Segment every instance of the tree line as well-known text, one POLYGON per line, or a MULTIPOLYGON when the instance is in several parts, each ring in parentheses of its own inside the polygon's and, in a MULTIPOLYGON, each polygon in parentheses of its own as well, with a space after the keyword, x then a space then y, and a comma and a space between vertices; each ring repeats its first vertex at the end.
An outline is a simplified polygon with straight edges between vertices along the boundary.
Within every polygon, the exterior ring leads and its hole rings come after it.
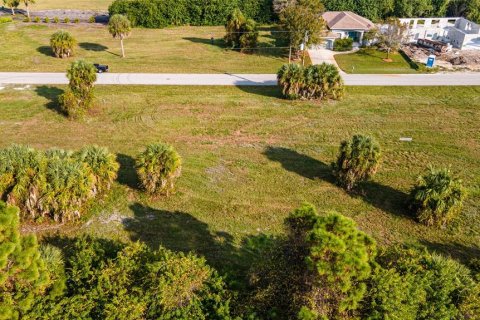
MULTIPOLYGON (((280 18, 278 13, 286 7, 297 4, 300 0, 171 0, 115 0, 109 8, 110 15, 119 14, 126 15, 134 26, 141 26, 149 28, 161 28, 169 26, 188 25, 223 25, 234 9, 240 9, 248 19, 252 19, 260 23, 270 23, 277 22, 280 18)), ((430 17, 463 16, 480 23, 480 0, 322 0, 322 9, 330 11, 352 11, 376 22, 392 17, 430 17)), ((316 3, 319 0, 311 0, 316 3)), ((323 11, 317 11, 317 15, 323 11)))

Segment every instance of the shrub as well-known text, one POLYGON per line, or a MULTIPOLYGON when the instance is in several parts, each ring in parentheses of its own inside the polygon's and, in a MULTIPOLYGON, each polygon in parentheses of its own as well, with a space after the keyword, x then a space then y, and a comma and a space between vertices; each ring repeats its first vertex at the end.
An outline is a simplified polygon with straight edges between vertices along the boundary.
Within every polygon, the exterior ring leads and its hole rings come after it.
POLYGON ((141 182, 146 191, 151 194, 165 194, 168 196, 173 189, 175 180, 181 175, 181 166, 182 162, 180 157, 173 147, 169 145, 160 143, 148 145, 144 151, 136 158, 136 168, 141 182))
POLYGON ((462 181, 453 177, 449 169, 443 169, 437 170, 430 167, 427 173, 419 177, 416 184, 411 191, 410 195, 411 201, 411 207, 415 212, 419 221, 427 225, 445 226, 461 212, 462 204, 466 196, 466 191, 462 185, 462 181))
POLYGON ((351 141, 343 141, 340 147, 336 162, 331 165, 338 184, 343 187, 348 191, 350 191, 357 186, 358 183, 370 179, 376 172, 379 165, 381 153, 379 144, 370 136, 354 135, 351 141))
POLYGON ((75 18, 74 21, 74 23, 78 24, 80 22, 79 18, 75 18))
POLYGON ((344 92, 343 81, 338 70, 334 65, 323 63, 320 65, 315 65, 305 68, 296 64, 290 64, 282 66, 277 75, 278 82, 282 88, 282 92, 285 97, 289 99, 312 99, 325 100, 330 99, 337 100, 342 98, 344 92))
POLYGON ((66 17, 65 19, 64 17, 64 23, 70 23, 70 18, 66 17))
POLYGON ((53 19, 53 23, 59 23, 60 21, 61 20, 57 17, 54 17, 53 19))
POLYGON ((337 39, 334 41, 333 48, 334 51, 349 51, 353 49, 353 39, 349 38, 345 38, 343 39, 337 39))
POLYGON ((80 315, 87 319, 210 319, 229 319, 229 295, 222 279, 215 270, 208 266, 203 258, 199 258, 192 254, 174 253, 162 247, 155 250, 149 249, 147 245, 138 242, 125 245, 116 242, 83 237, 76 240, 71 251, 66 260, 67 291, 60 301, 49 301, 52 306, 59 305, 63 308, 56 308, 55 313, 43 318, 66 319, 79 318, 74 315, 80 315))
POLYGON ((52 218, 56 221, 66 221, 78 218, 87 202, 102 192, 109 190, 116 175, 118 168, 114 155, 109 153, 106 149, 95 147, 86 147, 77 153, 57 149, 40 152, 27 147, 15 145, 9 148, 0 150, 0 198, 6 199, 9 204, 16 205, 22 209, 22 215, 34 219, 47 217, 52 218))
POLYGON ((0 16, 0 23, 6 23, 13 22, 13 21, 12 17, 6 17, 0 16))
POLYGON ((91 16, 89 19, 89 23, 95 23, 96 21, 96 17, 95 16, 91 16))
POLYGON ((31 18, 29 17, 25 17, 23 20, 23 22, 31 22, 31 18))
POLYGON ((36 16, 38 17, 36 17, 32 20, 36 23, 40 23, 41 21, 40 17, 36 16))
POLYGON ((50 44, 55 57, 60 58, 67 58, 73 56, 75 47, 77 42, 69 32, 63 30, 59 30, 52 35, 50 39, 50 44))
POLYGON ((44 20, 45 23, 50 23, 50 18, 49 17, 45 17, 44 20))
POLYGON ((93 65, 82 60, 78 60, 73 62, 67 72, 67 76, 69 80, 69 87, 65 93, 59 97, 60 103, 63 109, 69 117, 76 118, 83 116, 91 107, 93 103, 94 95, 93 91, 94 83, 97 79, 96 70, 93 65))

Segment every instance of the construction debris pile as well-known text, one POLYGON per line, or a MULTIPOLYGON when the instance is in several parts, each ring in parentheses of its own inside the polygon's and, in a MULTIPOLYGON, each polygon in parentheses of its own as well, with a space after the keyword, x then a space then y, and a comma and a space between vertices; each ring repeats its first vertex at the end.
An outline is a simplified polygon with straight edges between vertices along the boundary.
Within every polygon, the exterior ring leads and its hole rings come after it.
POLYGON ((425 64, 429 55, 436 55, 436 65, 442 69, 451 70, 461 70, 480 71, 480 50, 463 50, 453 49, 447 52, 440 52, 433 49, 422 47, 416 44, 411 43, 403 46, 402 51, 413 61, 425 64))

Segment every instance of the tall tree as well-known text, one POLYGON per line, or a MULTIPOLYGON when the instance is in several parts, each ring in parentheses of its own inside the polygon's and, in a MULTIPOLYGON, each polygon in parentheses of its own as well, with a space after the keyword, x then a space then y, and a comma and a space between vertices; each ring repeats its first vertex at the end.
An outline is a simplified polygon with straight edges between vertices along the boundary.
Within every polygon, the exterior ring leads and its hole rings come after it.
POLYGON ((9 206, 0 201, 0 310, 0 319, 18 319, 29 310, 37 297, 43 294, 51 283, 45 264, 40 255, 36 237, 32 235, 26 236, 20 235, 19 228, 19 211, 17 207, 9 206))
POLYGON ((479 23, 480 23, 480 0, 470 0, 468 3, 467 10, 466 8, 467 15, 466 15, 468 19, 474 22, 479 23))
POLYGON ((370 275, 376 254, 376 245, 373 239, 357 229, 354 222, 350 219, 338 214, 318 215, 313 205, 305 204, 285 218, 286 236, 277 240, 272 248, 261 254, 266 258, 252 269, 252 283, 255 288, 251 302, 260 313, 270 314, 275 313, 287 319, 348 319, 357 309, 366 292, 366 282, 370 275))
POLYGON ((320 18, 320 15, 324 10, 323 4, 318 0, 299 0, 295 3, 289 4, 280 14, 280 23, 288 38, 289 38, 290 46, 297 50, 299 50, 301 44, 303 43, 308 46, 320 44, 322 40, 321 36, 325 26, 324 20, 320 18))
POLYGON ((10 7, 12 15, 15 15, 15 9, 19 6, 20 2, 20 0, 3 0, 3 3, 8 7, 10 7))
POLYGON ((115 14, 110 18, 108 26, 110 34, 116 39, 120 39, 122 55, 122 58, 124 58, 125 54, 123 42, 124 39, 130 36, 131 32, 131 24, 127 17, 119 14, 115 14))
POLYGON ((387 52, 387 61, 390 57, 390 53, 393 51, 397 51, 401 46, 405 42, 407 34, 407 26, 401 23, 400 20, 393 18, 389 18, 383 26, 377 29, 376 37, 380 48, 387 52))
POLYGON ((35 4, 36 0, 23 0, 23 2, 26 8, 27 13, 27 17, 30 19, 29 5, 31 4, 35 4))

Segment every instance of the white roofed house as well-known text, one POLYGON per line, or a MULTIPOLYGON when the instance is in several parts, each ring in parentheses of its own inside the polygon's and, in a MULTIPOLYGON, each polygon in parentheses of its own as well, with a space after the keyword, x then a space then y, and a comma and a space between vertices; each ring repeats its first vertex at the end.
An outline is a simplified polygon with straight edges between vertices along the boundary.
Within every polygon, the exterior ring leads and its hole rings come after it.
POLYGON ((352 38, 354 42, 361 44, 365 33, 375 27, 374 23, 368 19, 349 11, 328 11, 322 14, 322 17, 326 23, 329 32, 325 38, 327 49, 333 49, 333 43, 335 39, 352 38))

